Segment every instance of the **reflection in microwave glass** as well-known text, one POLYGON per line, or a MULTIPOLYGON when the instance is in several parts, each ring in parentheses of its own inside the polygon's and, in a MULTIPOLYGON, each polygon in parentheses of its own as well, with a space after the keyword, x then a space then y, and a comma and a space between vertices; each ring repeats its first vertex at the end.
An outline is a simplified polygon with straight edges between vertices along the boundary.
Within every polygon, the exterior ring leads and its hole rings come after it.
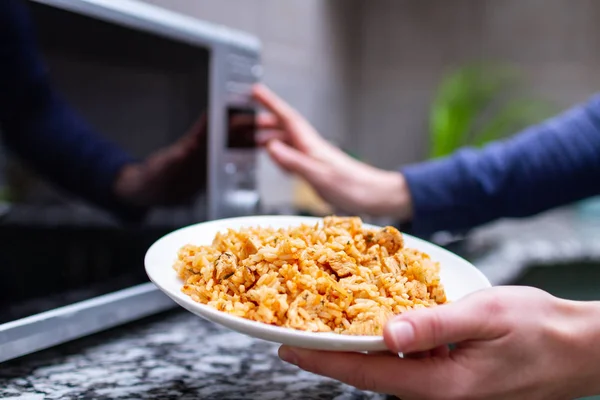
POLYGON ((256 111, 252 108, 242 108, 230 107, 228 110, 228 135, 227 140, 228 144, 228 148, 237 149, 241 149, 256 148, 256 143, 255 135, 256 133, 256 111))

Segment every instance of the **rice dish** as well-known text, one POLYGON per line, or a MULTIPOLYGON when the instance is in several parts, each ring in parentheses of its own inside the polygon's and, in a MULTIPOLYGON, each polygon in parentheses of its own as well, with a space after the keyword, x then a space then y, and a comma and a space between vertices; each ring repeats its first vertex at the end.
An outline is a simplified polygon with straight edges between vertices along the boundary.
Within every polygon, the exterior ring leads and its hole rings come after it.
POLYGON ((237 316, 264 323, 306 331, 335 333, 351 335, 381 335, 386 321, 392 316, 416 308, 431 307, 446 303, 446 295, 439 276, 440 265, 423 252, 405 247, 402 233, 393 227, 366 228, 359 217, 342 217, 330 216, 322 219, 315 225, 302 225, 276 229, 269 227, 249 227, 217 233, 211 245, 186 244, 178 252, 174 268, 184 283, 182 291, 196 301, 237 316))

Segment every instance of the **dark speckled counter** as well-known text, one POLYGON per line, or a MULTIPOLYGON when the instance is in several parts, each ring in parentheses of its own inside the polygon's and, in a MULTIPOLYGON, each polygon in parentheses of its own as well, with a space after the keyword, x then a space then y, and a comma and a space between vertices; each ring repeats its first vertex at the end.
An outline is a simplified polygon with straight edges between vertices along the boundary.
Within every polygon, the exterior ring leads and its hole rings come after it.
POLYGON ((305 372, 284 363, 277 356, 277 345, 226 330, 180 309, 147 319, 0 365, 0 398, 31 399, 285 399, 380 399, 386 396, 360 391, 346 385, 305 372))
MULTIPOLYGON (((219 327, 179 308, 166 314, 159 315, 4 364, 0 364, 0 398, 39 399, 276 399, 383 399, 387 396, 360 391, 334 381, 304 372, 279 360, 276 353, 277 345, 248 337, 219 327)), ((534 265, 540 266, 581 261, 593 262, 600 266, 600 219, 583 218, 570 208, 523 221, 501 222, 474 234, 470 241, 476 255, 469 257, 494 285, 510 283, 534 265)))

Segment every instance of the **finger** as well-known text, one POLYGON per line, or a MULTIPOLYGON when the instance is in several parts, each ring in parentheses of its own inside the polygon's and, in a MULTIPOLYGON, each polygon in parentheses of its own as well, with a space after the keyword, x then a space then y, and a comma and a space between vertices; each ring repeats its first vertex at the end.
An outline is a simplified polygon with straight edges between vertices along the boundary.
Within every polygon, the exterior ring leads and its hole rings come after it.
POLYGON ((282 125, 279 119, 275 115, 268 113, 262 113, 256 116, 256 125, 257 129, 262 130, 269 130, 278 129, 276 130, 282 129, 282 125))
POLYGON ((312 184, 319 182, 326 178, 326 167, 319 161, 306 155, 283 143, 277 140, 273 140, 268 143, 266 147, 269 154, 274 161, 285 170, 299 175, 312 184))
POLYGON ((253 87, 253 97, 273 114, 279 120, 280 128, 288 131, 291 140, 297 148, 305 152, 310 152, 321 147, 325 144, 324 140, 308 121, 294 109, 264 85, 259 84, 253 87))
POLYGON ((449 354, 449 350, 448 346, 439 346, 434 349, 406 354, 405 354, 404 358, 415 359, 420 359, 432 357, 447 357, 449 354))
POLYGON ((261 132, 256 135, 256 141, 260 146, 264 146, 269 142, 275 140, 283 142, 289 145, 289 141, 286 134, 280 131, 269 131, 267 132, 261 132))
POLYGON ((299 117, 293 108, 290 106, 282 99, 264 85, 258 84, 253 87, 252 94, 256 100, 275 115, 279 119, 286 123, 293 123, 295 118, 299 117))
POLYGON ((451 376, 456 373, 453 367, 453 362, 449 359, 445 360, 433 359, 418 360, 402 359, 398 357, 369 355, 358 353, 346 353, 313 351, 282 346, 279 350, 279 356, 285 361, 293 364, 307 371, 334 379, 364 390, 401 396, 427 397, 424 392, 428 390, 441 390, 452 381, 451 376))
POLYGON ((390 350, 406 353, 430 350, 440 346, 461 342, 468 340, 493 339, 503 336, 507 329, 489 318, 488 296, 481 298, 477 296, 470 296, 460 301, 427 309, 421 309, 404 313, 391 319, 386 325, 384 331, 384 339, 390 350))

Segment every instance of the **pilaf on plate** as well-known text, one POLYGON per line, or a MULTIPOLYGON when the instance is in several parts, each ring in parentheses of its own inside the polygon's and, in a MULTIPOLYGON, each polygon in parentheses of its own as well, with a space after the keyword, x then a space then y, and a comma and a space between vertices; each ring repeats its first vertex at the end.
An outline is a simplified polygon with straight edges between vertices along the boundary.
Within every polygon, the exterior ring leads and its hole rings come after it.
POLYGON ((436 306, 447 302, 445 291, 440 281, 439 264, 421 251, 405 247, 402 233, 390 226, 377 229, 364 227, 360 217, 344 217, 328 216, 313 226, 307 224, 278 229, 267 227, 249 227, 217 233, 211 245, 185 245, 179 250, 174 268, 184 283, 182 291, 196 301, 237 316, 264 323, 306 331, 329 332, 351 335, 382 335, 385 322, 392 316, 411 309, 436 306))

